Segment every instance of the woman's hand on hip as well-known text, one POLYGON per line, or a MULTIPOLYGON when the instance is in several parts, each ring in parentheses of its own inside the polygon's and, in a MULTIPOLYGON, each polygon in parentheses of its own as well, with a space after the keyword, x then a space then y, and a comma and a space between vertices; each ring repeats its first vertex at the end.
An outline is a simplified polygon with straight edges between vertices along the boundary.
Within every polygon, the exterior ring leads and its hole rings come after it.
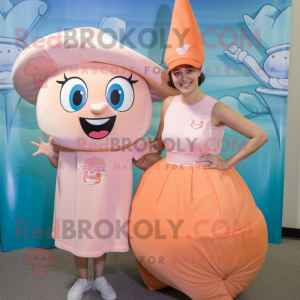
POLYGON ((204 153, 199 156, 199 160, 195 162, 198 162, 196 163, 204 162, 208 162, 208 164, 203 168, 206 169, 214 169, 225 170, 230 168, 230 166, 227 162, 227 161, 222 158, 221 156, 213 154, 214 153, 204 153))

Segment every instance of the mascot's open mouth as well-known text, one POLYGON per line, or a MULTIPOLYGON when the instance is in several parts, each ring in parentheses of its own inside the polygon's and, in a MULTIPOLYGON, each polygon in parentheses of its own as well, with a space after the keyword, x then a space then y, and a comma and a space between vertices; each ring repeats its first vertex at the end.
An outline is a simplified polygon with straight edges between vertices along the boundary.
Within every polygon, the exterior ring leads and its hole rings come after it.
POLYGON ((106 137, 111 131, 114 125, 116 119, 116 115, 108 118, 79 118, 80 123, 83 130, 87 136, 93 139, 101 139, 106 137))

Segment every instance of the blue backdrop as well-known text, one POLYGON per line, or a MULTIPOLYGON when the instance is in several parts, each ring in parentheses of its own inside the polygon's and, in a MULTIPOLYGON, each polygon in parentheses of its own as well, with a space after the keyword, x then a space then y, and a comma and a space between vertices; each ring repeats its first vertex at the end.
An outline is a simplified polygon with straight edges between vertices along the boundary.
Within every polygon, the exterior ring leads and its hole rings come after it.
MULTIPOLYGON (((19 97, 12 85, 10 73, 14 62, 18 55, 15 45, 24 48, 38 38, 62 30, 79 27, 114 28, 124 28, 125 36, 118 37, 125 45, 146 56, 164 67, 163 56, 171 21, 174 0, 155 0, 147 2, 136 0, 88 0, 16 1, 0 0, 0 168, 0 185, 1 208, 0 212, 1 236, 1 251, 8 251, 25 247, 54 247, 54 241, 50 236, 53 214, 56 170, 52 168, 47 158, 41 155, 35 157, 31 154, 37 150, 29 142, 42 135, 37 124, 35 108, 19 97), (154 29, 158 34, 157 44, 151 33, 142 33, 145 28, 154 29), (145 46, 153 43, 152 47, 145 46)), ((269 141, 254 154, 235 166, 251 190, 257 205, 262 210, 267 222, 270 243, 281 243, 285 140, 285 133, 289 58, 291 0, 254 0, 250 1, 230 0, 201 1, 197 0, 189 0, 194 11, 204 42, 206 59, 202 70, 207 78, 200 90, 221 101, 258 125, 269 135, 269 141), (237 59, 236 52, 239 46, 252 57, 251 64, 242 63, 237 59), (272 64, 265 63, 267 59, 274 59, 272 64)), ((221 156, 225 159, 237 152, 248 139, 226 127, 221 156)), ((150 128, 145 136, 155 137, 160 117, 161 102, 153 105, 153 116, 150 128)), ((134 169, 134 190, 143 171, 134 169)))

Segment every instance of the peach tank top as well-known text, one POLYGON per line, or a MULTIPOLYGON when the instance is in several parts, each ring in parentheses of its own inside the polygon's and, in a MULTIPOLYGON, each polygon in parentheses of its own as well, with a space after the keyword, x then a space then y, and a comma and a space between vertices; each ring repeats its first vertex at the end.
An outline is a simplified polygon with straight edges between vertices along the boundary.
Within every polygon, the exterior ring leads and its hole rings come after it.
POLYGON ((164 128, 162 134, 162 139, 165 145, 167 152, 166 159, 170 164, 191 165, 207 164, 206 162, 196 163, 200 154, 209 152, 218 155, 222 148, 222 142, 225 126, 215 127, 211 122, 211 114, 213 106, 219 101, 208 95, 195 105, 187 105, 181 102, 181 95, 179 95, 174 97, 164 117, 164 128))

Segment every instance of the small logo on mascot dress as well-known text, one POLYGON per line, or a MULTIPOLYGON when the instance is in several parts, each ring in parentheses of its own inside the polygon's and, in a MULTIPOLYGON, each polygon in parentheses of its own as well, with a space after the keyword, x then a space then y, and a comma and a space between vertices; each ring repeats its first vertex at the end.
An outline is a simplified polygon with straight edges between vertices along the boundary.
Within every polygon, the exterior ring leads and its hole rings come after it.
POLYGON ((80 172, 83 173, 82 179, 83 183, 87 185, 88 186, 95 186, 100 184, 102 176, 107 173, 107 169, 102 159, 101 159, 94 157, 93 158, 86 160, 85 164, 80 164, 78 168, 79 168, 80 172))
POLYGON ((176 49, 176 51, 179 55, 183 55, 187 53, 189 48, 190 48, 190 45, 187 44, 183 46, 176 49))
POLYGON ((191 127, 194 129, 199 129, 203 127, 204 123, 203 119, 202 121, 203 118, 195 116, 189 116, 189 120, 191 123, 191 127))

